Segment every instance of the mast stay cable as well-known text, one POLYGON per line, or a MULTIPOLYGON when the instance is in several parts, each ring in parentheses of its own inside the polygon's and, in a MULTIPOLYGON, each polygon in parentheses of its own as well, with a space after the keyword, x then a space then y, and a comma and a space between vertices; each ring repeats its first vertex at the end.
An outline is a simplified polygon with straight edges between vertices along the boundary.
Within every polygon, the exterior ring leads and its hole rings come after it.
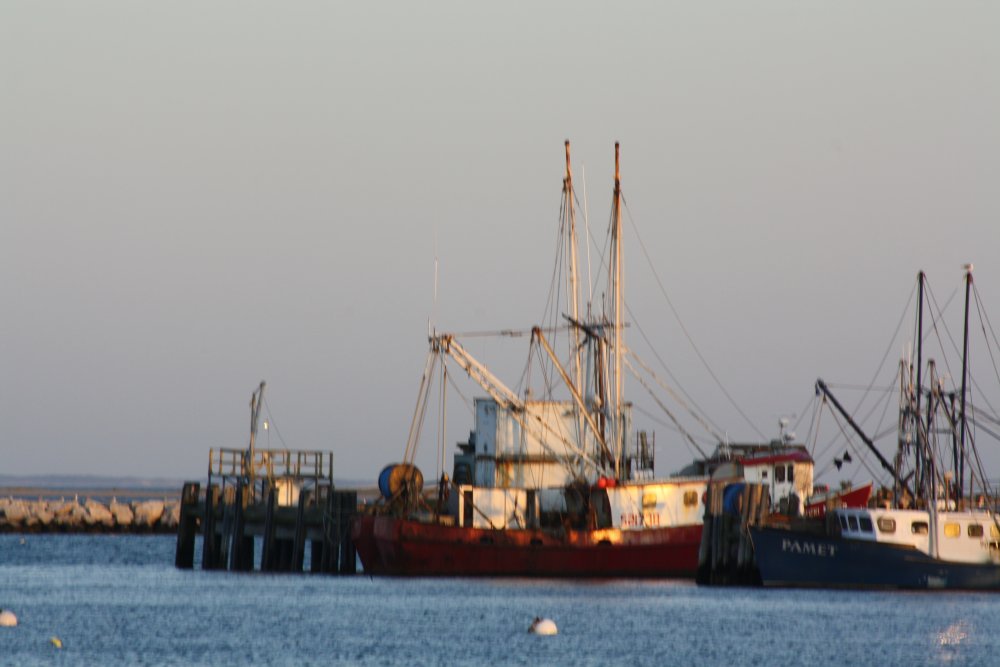
POLYGON ((677 322, 692 348, 706 370, 727 399, 745 421, 758 435, 762 439, 767 439, 764 435, 750 419, 726 389, 699 349, 690 333, 682 321, 678 312, 668 295, 661 279, 656 270, 632 217, 628 204, 623 195, 622 197, 629 220, 643 254, 664 297, 677 322))

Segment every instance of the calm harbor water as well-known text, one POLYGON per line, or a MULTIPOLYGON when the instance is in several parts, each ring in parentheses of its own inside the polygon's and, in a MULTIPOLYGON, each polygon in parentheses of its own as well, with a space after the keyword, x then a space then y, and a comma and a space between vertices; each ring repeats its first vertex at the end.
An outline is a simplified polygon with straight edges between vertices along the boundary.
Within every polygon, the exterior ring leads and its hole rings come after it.
POLYGON ((0 665, 223 665, 246 664, 305 665, 413 665, 426 664, 625 665, 994 665, 1000 662, 1000 595, 857 592, 699 588, 687 581, 444 580, 211 573, 173 569, 173 536, 0 535, 0 606, 15 611, 21 624, 15 628, 0 628, 0 665), (555 618, 561 632, 553 638, 530 635, 525 631, 535 614, 555 618), (51 643, 52 636, 62 640, 61 650, 51 643))

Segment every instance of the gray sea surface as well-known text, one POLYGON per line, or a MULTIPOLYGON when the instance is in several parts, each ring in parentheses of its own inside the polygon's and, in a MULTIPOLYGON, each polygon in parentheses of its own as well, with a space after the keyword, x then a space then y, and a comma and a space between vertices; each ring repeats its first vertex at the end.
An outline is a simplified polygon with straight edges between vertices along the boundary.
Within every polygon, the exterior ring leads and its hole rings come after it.
POLYGON ((175 539, 171 536, 0 535, 0 606, 17 614, 19 626, 0 629, 0 665, 815 665, 1000 665, 1000 595, 971 593, 901 593, 697 587, 687 580, 638 580, 420 579, 246 574, 176 570, 173 566, 175 539), (526 632, 535 615, 555 619, 560 633, 549 638, 526 632))

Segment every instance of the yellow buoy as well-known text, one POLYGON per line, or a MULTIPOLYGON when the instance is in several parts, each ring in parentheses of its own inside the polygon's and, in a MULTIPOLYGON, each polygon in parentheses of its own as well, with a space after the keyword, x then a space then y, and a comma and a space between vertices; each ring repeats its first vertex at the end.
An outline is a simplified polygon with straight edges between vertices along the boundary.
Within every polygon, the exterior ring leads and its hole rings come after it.
POLYGON ((62 648, 62 643, 61 641, 58 637, 54 636, 52 637, 51 637, 50 641, 55 648, 60 649, 62 648))

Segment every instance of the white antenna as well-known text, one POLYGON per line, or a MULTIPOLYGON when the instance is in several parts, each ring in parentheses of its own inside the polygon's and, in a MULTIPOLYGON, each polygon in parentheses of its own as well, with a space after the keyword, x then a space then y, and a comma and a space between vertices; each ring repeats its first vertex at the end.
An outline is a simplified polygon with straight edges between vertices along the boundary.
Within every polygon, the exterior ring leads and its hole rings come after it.
POLYGON ((590 236, 589 215, 586 180, 585 164, 581 163, 584 200, 585 244, 587 251, 587 255, 588 275, 587 279, 588 289, 588 314, 593 301, 593 283, 591 273, 590 236))
POLYGON ((433 229, 434 256, 433 261, 434 270, 433 283, 433 299, 432 312, 428 324, 428 335, 430 336, 436 329, 436 320, 438 313, 438 298, 439 276, 438 241, 436 223, 433 229))

